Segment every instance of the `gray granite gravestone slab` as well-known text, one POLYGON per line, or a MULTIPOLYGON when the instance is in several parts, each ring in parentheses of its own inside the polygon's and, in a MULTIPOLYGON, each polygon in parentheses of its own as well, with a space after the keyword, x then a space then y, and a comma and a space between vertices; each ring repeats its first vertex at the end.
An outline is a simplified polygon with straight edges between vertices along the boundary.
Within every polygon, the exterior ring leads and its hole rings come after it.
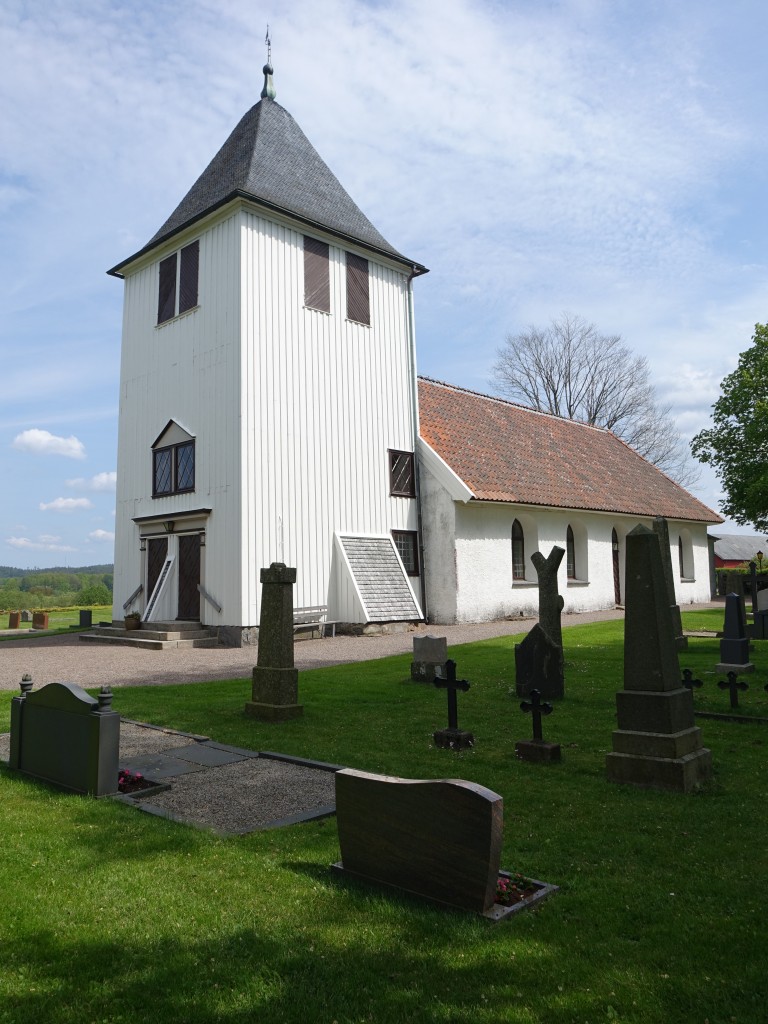
POLYGON ((32 614, 30 610, 25 609, 21 611, 21 622, 32 622, 32 614))
POLYGON ((9 767, 29 775, 79 793, 101 796, 115 793, 118 788, 120 715, 111 710, 112 692, 104 686, 97 700, 73 683, 51 683, 32 693, 32 680, 26 679, 21 682, 21 695, 11 700, 11 734, 9 767))
POLYGON ((680 608, 676 601, 669 535, 668 520, 663 517, 655 517, 653 521, 653 529, 659 538, 664 576, 670 604, 676 643, 678 650, 685 650, 688 646, 688 639, 684 636, 680 608))
POLYGON ((768 639, 768 590, 760 590, 757 595, 757 610, 754 617, 753 635, 755 639, 768 639))
POLYGON ((447 638, 427 635, 413 637, 413 660, 411 666, 411 678, 416 681, 434 682, 437 668, 439 674, 444 673, 445 665, 448 659, 447 652, 447 638))
POLYGON ((515 645, 516 695, 526 697, 536 688, 544 698, 561 698, 564 694, 564 684, 562 666, 562 650, 549 637, 538 622, 532 628, 521 643, 515 645))
POLYGON ((700 729, 694 725, 692 691, 681 685, 681 675, 658 535, 639 525, 626 538, 626 581, 624 667, 624 690, 616 694, 618 729, 612 734, 613 750, 605 757, 608 781, 645 787, 685 792, 693 790, 711 776, 711 752, 702 746, 700 729))
POLYGON ((246 715, 265 721, 283 721, 302 716, 303 708, 298 702, 298 670, 294 668, 293 592, 297 571, 281 563, 272 563, 269 568, 261 570, 262 597, 258 643, 257 665, 253 670, 252 699, 245 707, 246 715))
POLYGON ((725 601, 725 618, 723 636, 720 642, 720 654, 721 660, 716 667, 717 671, 743 673, 754 672, 754 665, 749 660, 749 642, 746 632, 746 625, 743 602, 737 594, 727 594, 725 601))

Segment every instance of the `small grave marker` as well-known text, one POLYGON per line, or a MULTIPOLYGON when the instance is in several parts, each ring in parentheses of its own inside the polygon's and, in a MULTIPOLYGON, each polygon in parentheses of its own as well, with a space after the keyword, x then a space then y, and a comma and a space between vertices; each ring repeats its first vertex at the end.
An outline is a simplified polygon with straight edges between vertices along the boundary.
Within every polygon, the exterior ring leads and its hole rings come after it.
POLYGON ((730 698, 730 706, 732 710, 738 708, 738 691, 745 691, 749 689, 748 684, 742 681, 738 681, 738 677, 736 671, 729 671, 727 674, 727 681, 718 681, 718 687, 723 690, 728 689, 730 698))
POLYGON ((47 630, 49 627, 49 615, 45 612, 33 612, 32 625, 34 629, 38 629, 47 630))
POLYGON ((467 680, 456 680, 456 662, 448 658, 445 665, 446 677, 436 676, 434 680, 434 686, 447 689, 448 709, 448 729, 436 731, 433 735, 433 739, 436 745, 442 748, 463 749, 474 745, 474 738, 473 733, 458 729, 457 706, 457 690, 468 691, 470 684, 467 680))
POLYGON ((754 671, 754 664, 749 662, 749 641, 747 637, 743 599, 736 594, 726 594, 725 605, 725 616, 723 636, 720 642, 720 654, 721 660, 715 668, 719 671, 727 672, 745 673, 754 671))
POLYGON ((411 678, 416 681, 433 682, 436 675, 444 673, 444 669, 447 659, 447 637, 427 636, 413 636, 413 660, 411 666, 411 678))
POLYGON ((552 705, 542 701, 541 694, 536 688, 530 692, 530 700, 520 702, 520 708, 523 712, 532 714, 533 728, 533 741, 520 741, 515 744, 515 752, 519 759, 540 763, 556 763, 561 761, 561 745, 544 741, 542 729, 542 717, 547 716, 552 713, 552 705))

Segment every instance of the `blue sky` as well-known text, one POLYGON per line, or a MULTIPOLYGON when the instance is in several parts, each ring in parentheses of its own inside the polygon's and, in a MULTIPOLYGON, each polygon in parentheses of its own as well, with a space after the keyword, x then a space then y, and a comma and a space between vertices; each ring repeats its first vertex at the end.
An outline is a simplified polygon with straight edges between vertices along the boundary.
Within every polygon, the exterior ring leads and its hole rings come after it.
MULTIPOLYGON (((688 439, 706 424, 721 381, 751 340, 754 324, 768 319, 765 183, 768 7, 757 1, 575 0, 542 4, 523 0, 379 0, 286 0, 270 5, 250 0, 26 0, 5 0, 0 10, 0 381, 0 563, 24 567, 112 561, 122 285, 104 272, 147 243, 261 91, 265 25, 270 22, 278 102, 288 109, 352 196, 391 244, 432 271, 415 283, 419 372, 487 392, 491 367, 506 335, 567 312, 581 315, 647 357, 660 400, 673 403, 679 430, 688 439)), ((715 509, 720 495, 717 480, 706 469, 693 493, 715 509)))

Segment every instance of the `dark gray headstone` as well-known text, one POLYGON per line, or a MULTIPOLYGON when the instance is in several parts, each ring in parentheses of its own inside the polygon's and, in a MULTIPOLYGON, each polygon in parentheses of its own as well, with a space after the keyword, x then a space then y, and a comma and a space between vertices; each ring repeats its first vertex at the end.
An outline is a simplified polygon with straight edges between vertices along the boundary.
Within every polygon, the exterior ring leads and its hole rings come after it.
POLYGON ((562 666, 562 650, 549 637, 538 622, 532 628, 521 643, 515 645, 516 694, 521 697, 527 697, 535 688, 545 698, 558 698, 564 696, 564 686, 562 666))
POLYGON ((281 563, 272 563, 269 568, 261 570, 262 596, 258 642, 257 665, 253 670, 252 700, 246 704, 245 711, 248 716, 267 721, 283 721, 303 715, 303 707, 298 704, 298 670, 294 668, 293 592, 297 571, 281 563))
POLYGON ((639 525, 626 537, 626 569, 624 690, 616 694, 618 729, 613 734, 613 750, 606 758, 607 778, 611 781, 645 787, 687 792, 696 788, 711 775, 711 752, 701 745, 701 730, 694 725, 693 699, 691 690, 681 685, 681 675, 658 535, 639 525))
POLYGON ((752 672, 755 666, 749 661, 749 642, 746 632, 746 626, 743 602, 736 593, 726 595, 725 604, 725 619, 723 633, 723 637, 720 642, 720 661, 716 669, 723 671, 752 672))
POLYGON ((32 614, 30 610, 26 609, 21 611, 21 622, 32 622, 32 614))
POLYGON ((685 650, 688 646, 688 640, 683 634, 683 629, 680 608, 676 601, 668 525, 667 519, 663 517, 655 517, 653 523, 653 529, 659 538, 664 575, 672 617, 676 643, 678 650, 685 650))
POLYGON ((32 680, 26 677, 21 684, 21 695, 11 701, 11 733, 9 767, 76 792, 101 796, 117 792, 118 787, 120 716, 111 709, 112 692, 104 686, 96 700, 74 683, 51 683, 32 693, 32 680))

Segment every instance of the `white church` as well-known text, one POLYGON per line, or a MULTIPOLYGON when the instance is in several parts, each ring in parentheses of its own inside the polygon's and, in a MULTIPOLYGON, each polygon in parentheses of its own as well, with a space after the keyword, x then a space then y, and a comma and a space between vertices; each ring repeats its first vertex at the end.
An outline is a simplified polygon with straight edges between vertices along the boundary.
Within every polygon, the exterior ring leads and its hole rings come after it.
POLYGON ((276 96, 268 64, 261 99, 243 118, 166 222, 143 248, 108 271, 125 282, 121 371, 113 617, 120 621, 130 609, 149 621, 200 622, 217 630, 220 643, 239 645, 254 641, 260 612, 260 569, 278 561, 297 568, 294 605, 358 629, 402 628, 402 623, 479 621, 520 614, 538 607, 532 552, 564 547, 561 586, 566 612, 612 607, 622 601, 624 540, 631 528, 661 514, 668 519, 679 604, 707 600, 710 592, 708 525, 722 519, 607 431, 536 412, 509 402, 417 376, 412 284, 427 268, 399 253, 360 211, 276 96))

